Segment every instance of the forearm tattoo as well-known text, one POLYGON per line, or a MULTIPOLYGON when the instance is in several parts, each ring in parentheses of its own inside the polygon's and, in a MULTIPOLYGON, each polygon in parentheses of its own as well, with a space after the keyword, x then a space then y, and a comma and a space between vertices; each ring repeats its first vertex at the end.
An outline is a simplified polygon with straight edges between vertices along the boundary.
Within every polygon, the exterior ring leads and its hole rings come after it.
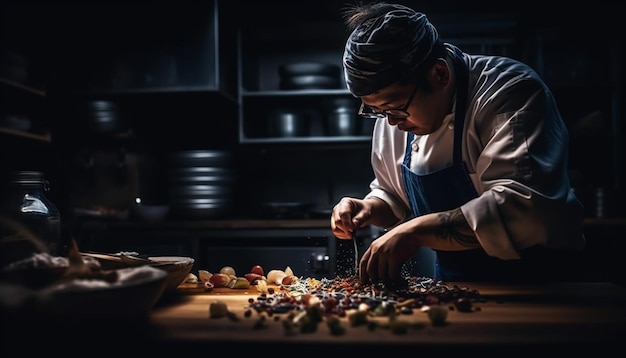
POLYGON ((467 223, 460 209, 455 209, 438 214, 441 225, 435 234, 439 237, 452 241, 467 247, 478 247, 480 246, 473 232, 467 223))

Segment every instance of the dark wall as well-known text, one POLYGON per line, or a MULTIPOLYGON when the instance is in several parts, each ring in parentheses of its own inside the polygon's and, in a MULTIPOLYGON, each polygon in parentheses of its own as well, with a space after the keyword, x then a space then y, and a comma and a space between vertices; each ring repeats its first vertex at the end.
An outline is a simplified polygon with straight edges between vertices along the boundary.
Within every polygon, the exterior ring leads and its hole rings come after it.
MULTIPOLYGON (((614 5, 592 2, 571 5, 565 10, 560 2, 505 6, 495 1, 399 1, 426 13, 439 29, 442 36, 469 52, 488 52, 508 55, 528 62, 542 74, 553 90, 571 133, 571 162, 572 176, 583 200, 592 205, 596 189, 601 187, 620 192, 624 186, 623 110, 622 69, 623 38, 617 27, 621 20, 614 5)), ((82 80, 108 66, 106 51, 139 51, 149 56, 151 50, 183 48, 188 67, 201 67, 192 50, 202 38, 207 20, 192 2, 152 1, 129 1, 134 10, 120 18, 124 3, 88 2, 4 1, 0 10, 2 21, 0 39, 3 48, 25 53, 29 60, 30 84, 50 89, 49 101, 36 114, 57 133, 56 148, 61 171, 65 171, 76 149, 100 143, 93 138, 74 134, 84 120, 76 104, 76 97, 55 94, 55 88, 70 89, 82 80), (171 13, 171 21, 159 21, 164 12, 171 13), (136 11, 144 7, 155 11, 136 11), (54 115, 43 115, 44 110, 54 115)), ((240 179, 241 196, 260 202, 271 200, 313 200, 322 205, 327 205, 343 193, 363 193, 371 177, 367 142, 355 147, 239 145, 238 140, 238 105, 219 96, 208 96, 200 92, 195 94, 164 93, 156 95, 123 97, 124 115, 139 140, 125 142, 129 151, 144 151, 156 157, 159 164, 169 150, 203 147, 217 147, 235 151, 241 156, 240 179), (355 163, 344 167, 332 159, 338 152, 346 163, 355 163), (284 157, 294 153, 298 159, 286 165, 284 157), (289 191, 280 191, 286 185, 289 191)), ((301 2, 240 0, 235 12, 226 20, 244 33, 258 36, 258 52, 284 54, 299 48, 289 46, 300 42, 308 48, 333 46, 338 60, 346 34, 341 17, 341 9, 352 2, 316 1, 309 6, 301 2)), ((36 144, 21 151, 28 160, 37 160, 51 172, 55 168, 36 144)), ((240 60, 234 57, 227 63, 234 64, 240 60)), ((15 140, 3 138, 7 146, 15 140)), ((21 162, 14 156, 12 162, 21 162)))

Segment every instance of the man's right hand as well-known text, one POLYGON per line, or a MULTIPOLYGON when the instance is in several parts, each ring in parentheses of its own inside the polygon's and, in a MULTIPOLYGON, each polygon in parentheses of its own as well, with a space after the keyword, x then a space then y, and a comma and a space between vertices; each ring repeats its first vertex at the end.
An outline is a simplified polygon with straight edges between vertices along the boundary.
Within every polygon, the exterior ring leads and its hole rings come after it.
POLYGON ((333 233, 338 239, 353 239, 353 234, 358 228, 363 226, 368 222, 371 215, 371 210, 364 200, 348 197, 344 197, 334 206, 331 216, 331 228, 333 233))

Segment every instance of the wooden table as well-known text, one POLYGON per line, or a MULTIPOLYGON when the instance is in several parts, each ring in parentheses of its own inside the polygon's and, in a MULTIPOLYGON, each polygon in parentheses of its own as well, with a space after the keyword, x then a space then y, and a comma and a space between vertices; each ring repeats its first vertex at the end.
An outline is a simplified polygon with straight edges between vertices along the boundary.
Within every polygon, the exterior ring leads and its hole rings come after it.
MULTIPOLYGON (((610 283, 564 283, 527 286, 491 285, 466 283, 461 284, 478 290, 485 301, 475 303, 473 312, 449 311, 447 325, 433 326, 425 313, 417 310, 411 315, 397 316, 414 324, 406 334, 395 334, 386 329, 369 330, 367 326, 352 327, 344 317, 346 332, 340 336, 332 335, 325 324, 319 324, 317 332, 288 335, 281 323, 284 314, 267 319, 263 328, 254 329, 259 317, 256 313, 249 318, 243 317, 250 298, 255 299, 259 295, 255 287, 239 290, 223 288, 208 292, 192 287, 182 285, 176 294, 160 301, 145 322, 90 322, 69 328, 77 342, 109 347, 126 345, 139 350, 143 353, 163 353, 169 350, 176 352, 210 352, 222 351, 235 353, 244 349, 247 354, 257 351, 283 356, 329 352, 353 354, 396 351, 400 348, 411 348, 438 353, 455 350, 478 352, 498 352, 501 347, 520 349, 558 348, 560 352, 570 351, 575 352, 585 348, 598 352, 623 343, 626 333, 626 287, 610 283), (234 321, 227 318, 209 318, 209 305, 216 301, 223 301, 240 320, 234 321)), ((70 324, 66 324, 63 331, 52 332, 48 327, 46 337, 66 334, 70 324)))
POLYGON ((608 283, 562 283, 531 286, 516 286, 473 284, 463 284, 479 291, 486 301, 475 303, 473 312, 450 310, 446 326, 433 326, 425 313, 417 310, 410 316, 398 316, 415 324, 407 334, 395 334, 388 330, 378 329, 371 331, 365 326, 351 327, 346 319, 346 333, 341 336, 331 335, 327 325, 320 324, 317 332, 288 335, 279 320, 268 319, 265 329, 253 329, 259 318, 257 314, 248 319, 242 316, 250 298, 255 298, 258 294, 254 288, 243 290, 220 289, 210 293, 194 292, 184 287, 179 288, 181 295, 178 303, 157 307, 151 318, 151 324, 157 328, 159 341, 183 345, 212 345, 218 343, 233 347, 246 343, 266 347, 294 348, 292 353, 301 349, 327 351, 331 346, 333 350, 370 352, 395 346, 410 346, 422 349, 489 348, 502 345, 524 347, 554 346, 564 349, 584 346, 602 348, 622 342, 626 335, 626 287, 608 283), (241 320, 231 322, 228 318, 212 319, 208 317, 209 304, 218 300, 223 301, 241 320))

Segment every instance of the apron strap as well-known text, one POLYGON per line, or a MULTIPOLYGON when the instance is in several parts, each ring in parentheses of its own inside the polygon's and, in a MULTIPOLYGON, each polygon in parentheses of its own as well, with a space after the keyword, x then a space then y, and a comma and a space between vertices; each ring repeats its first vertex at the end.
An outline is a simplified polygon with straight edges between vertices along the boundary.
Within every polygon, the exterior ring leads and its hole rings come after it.
POLYGON ((468 92, 468 82, 469 72, 468 67, 463 58, 463 55, 459 49, 455 47, 454 50, 455 53, 454 60, 456 76, 457 96, 456 110, 454 128, 454 138, 453 161, 455 163, 462 163, 462 141, 467 102, 468 92))

